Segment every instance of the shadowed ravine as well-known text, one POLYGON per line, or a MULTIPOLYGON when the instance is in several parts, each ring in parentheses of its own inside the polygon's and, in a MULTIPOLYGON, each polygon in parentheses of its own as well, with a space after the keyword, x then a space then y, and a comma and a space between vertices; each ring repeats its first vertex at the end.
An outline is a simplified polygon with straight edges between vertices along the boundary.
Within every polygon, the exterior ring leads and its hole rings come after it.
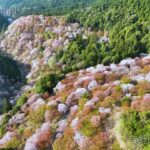
POLYGON ((3 104, 4 99, 6 99, 10 101, 12 103, 14 103, 15 97, 16 96, 20 93, 21 88, 24 84, 25 80, 25 65, 20 63, 13 60, 10 55, 0 52, 0 107, 4 105, 3 104))

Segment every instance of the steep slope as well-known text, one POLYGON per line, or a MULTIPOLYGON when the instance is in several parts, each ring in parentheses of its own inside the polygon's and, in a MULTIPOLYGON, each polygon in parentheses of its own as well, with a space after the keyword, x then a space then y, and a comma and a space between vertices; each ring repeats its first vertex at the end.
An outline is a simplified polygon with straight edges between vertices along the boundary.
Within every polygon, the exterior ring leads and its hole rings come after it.
MULTIPOLYGON (((18 84, 16 84, 20 79, 21 78, 20 71, 17 66, 15 62, 11 59, 7 57, 2 55, 0 49, 0 108, 3 104, 1 103, 3 103, 3 99, 6 98, 8 99, 17 93, 18 93, 17 89, 20 87, 20 83, 18 84), (14 85, 15 84, 17 85, 14 85)), ((0 15, 0 37, 2 33, 3 34, 5 30, 8 25, 9 24, 7 19, 1 14, 0 15)), ((1 108, 0 112, 0 114, 2 110, 1 108)))
POLYGON ((150 63, 150 55, 142 58, 129 59, 123 60, 119 65, 112 64, 109 66, 98 65, 95 67, 91 67, 81 71, 67 74, 64 80, 60 81, 54 89, 55 93, 54 95, 39 94, 30 90, 18 100, 17 104, 19 107, 19 103, 23 104, 15 115, 13 111, 11 111, 7 114, 1 116, 1 131, 0 148, 13 148, 29 150, 34 150, 50 148, 52 143, 53 150, 58 150, 63 149, 68 150, 74 150, 78 149, 82 150, 86 149, 91 150, 97 150, 102 149, 107 150, 111 149, 115 150, 119 148, 122 149, 138 149, 139 145, 143 149, 149 148, 149 143, 144 139, 148 139, 150 134, 149 127, 149 121, 150 97, 149 93, 150 87, 149 79, 150 63), (143 142, 134 144, 141 136, 144 137, 143 142))
MULTIPOLYGON (((112 64, 105 66, 101 64, 74 72, 66 74, 63 78, 61 74, 68 72, 63 70, 66 66, 62 63, 57 63, 55 57, 70 49, 70 43, 76 49, 77 44, 81 44, 78 50, 84 47, 80 41, 84 40, 88 42, 88 37, 99 33, 93 32, 82 27, 77 23, 67 23, 64 17, 29 16, 27 17, 22 17, 9 26, 3 37, 1 44, 3 51, 11 55, 17 60, 27 65, 26 67, 29 74, 26 76, 27 80, 27 84, 22 89, 22 94, 17 100, 12 110, 2 115, 0 121, 0 148, 11 148, 15 149, 36 150, 53 148, 55 150, 74 150, 78 149, 83 150, 91 150, 128 149, 137 149, 140 147, 148 150, 149 146, 148 140, 150 135, 149 127, 150 91, 150 66, 150 56, 143 56, 133 59, 129 58, 121 61, 120 64, 112 64), (144 137, 142 142, 135 144, 141 137, 144 137), (76 38, 80 40, 72 44, 76 38)), ((74 61, 77 55, 70 58, 66 55, 65 60, 70 59, 74 61)), ((88 57, 90 62, 90 50, 84 55, 88 57)), ((98 39, 93 38, 89 41, 94 41, 96 45, 98 39)), ((93 46, 88 49, 93 47, 92 52, 97 53, 93 46)))
MULTIPOLYGON (((64 17, 46 17, 42 16, 32 16, 22 17, 13 22, 8 28, 8 30, 6 31, 0 44, 1 49, 5 52, 12 55, 16 60, 21 62, 24 64, 30 65, 29 69, 29 73, 27 77, 30 80, 34 79, 45 71, 48 72, 49 69, 51 72, 58 71, 62 71, 65 73, 71 69, 68 69, 69 65, 61 61, 61 57, 67 53, 70 55, 66 56, 67 60, 74 62, 77 58, 70 60, 70 59, 75 56, 69 57, 73 53, 68 51, 73 49, 70 48, 70 44, 75 43, 79 36, 80 41, 78 41, 79 45, 77 46, 83 48, 80 44, 82 43, 81 39, 85 40, 86 46, 87 44, 88 49, 86 50, 83 49, 85 53, 83 56, 86 57, 88 52, 89 56, 85 63, 85 68, 91 65, 95 65, 99 62, 93 61, 93 53, 96 60, 96 56, 99 49, 93 49, 92 54, 89 51, 91 47, 92 50, 94 44, 99 45, 99 41, 101 38, 101 36, 96 37, 94 41, 92 40, 94 35, 98 34, 98 32, 93 32, 86 29, 82 27, 77 23, 67 23, 64 17), (92 41, 92 48, 88 43, 89 41, 90 45, 92 41), (88 63, 88 61, 93 62, 94 63, 88 63)), ((83 66, 78 65, 78 69, 83 68, 83 66)), ((76 67, 72 68, 73 71, 76 67)))
MULTIPOLYGON (((32 67, 31 68, 27 66, 28 70, 31 71, 27 78, 30 79, 34 78, 42 72, 41 68, 42 69, 44 70, 48 69, 48 67, 49 59, 56 54, 59 50, 63 50, 68 44, 69 42, 75 38, 78 34, 82 34, 83 31, 84 33, 84 29, 79 27, 79 24, 76 23, 72 24, 67 24, 64 17, 54 17, 34 16, 30 16, 26 17, 22 17, 9 26, 7 31, 5 33, 1 42, 0 46, 3 51, 8 53, 12 55, 16 60, 21 62, 24 64, 29 65, 32 67)), ((62 66, 58 62, 57 66, 62 66)))
POLYGON ((10 25, 4 35, 0 43, 0 47, 5 53, 9 54, 16 60, 26 65, 27 74, 26 79, 26 85, 22 87, 21 94, 11 110, 0 116, 0 149, 35 150, 47 149, 60 150, 137 150, 149 150, 150 146, 149 142, 150 132, 149 126, 150 122, 150 55, 146 54, 141 54, 141 52, 148 52, 149 44, 149 15, 149 4, 147 0, 140 1, 134 0, 125 1, 119 0, 120 3, 112 4, 110 8, 106 4, 101 7, 91 8, 74 12, 70 14, 67 22, 65 17, 53 17, 33 15, 19 18, 10 25), (120 19, 118 16, 123 8, 125 14, 121 13, 120 19), (133 58, 126 58, 129 56, 134 57, 138 54, 139 57, 133 58), (117 62, 120 64, 115 64, 110 62, 117 62), (139 2, 139 7, 137 8, 137 2, 139 2), (104 66, 101 62, 108 65, 104 66), (120 63, 119 59, 123 59, 120 63), (87 18, 90 20, 86 22, 87 18), (124 45, 124 47, 120 43, 124 45))
POLYGON ((110 63, 111 62, 118 62, 123 59, 127 57, 134 57, 140 54, 141 53, 149 53, 150 47, 150 25, 149 27, 150 21, 150 5, 149 0, 119 0, 112 3, 110 5, 106 5, 98 6, 90 8, 72 11, 68 18, 69 23, 70 22, 77 22, 87 28, 89 28, 93 30, 100 30, 102 31, 98 34, 103 34, 104 31, 108 31, 107 37, 108 35, 110 42, 102 45, 101 50, 101 63, 106 64, 110 63))

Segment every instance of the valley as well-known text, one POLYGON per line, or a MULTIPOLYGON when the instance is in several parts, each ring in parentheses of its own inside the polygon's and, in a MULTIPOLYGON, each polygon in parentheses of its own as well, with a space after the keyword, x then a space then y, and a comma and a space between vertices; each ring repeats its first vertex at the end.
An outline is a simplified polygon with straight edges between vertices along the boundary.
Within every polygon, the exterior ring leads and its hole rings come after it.
POLYGON ((149 0, 110 0, 106 1, 102 0, 85 1, 71 0, 60 1, 52 0, 38 1, 38 7, 36 7, 37 1, 19 0, 11 0, 0 1, 0 8, 10 8, 18 7, 21 11, 16 15, 11 17, 15 18, 13 22, 8 25, 7 20, 9 16, 2 16, 0 27, 1 31, 0 46, 0 113, 0 149, 9 150, 76 150, 150 150, 150 144, 150 60, 150 5, 149 0), (31 9, 34 12, 26 11, 31 9))
POLYGON ((15 98, 16 99, 18 95, 19 97, 19 92, 21 95, 21 87, 23 86, 25 79, 24 80, 25 74, 22 69, 23 65, 20 65, 16 62, 12 60, 13 59, 1 53, 0 56, 0 106, 2 109, 3 105, 3 104, 6 99, 12 104, 16 103, 15 102, 15 98))

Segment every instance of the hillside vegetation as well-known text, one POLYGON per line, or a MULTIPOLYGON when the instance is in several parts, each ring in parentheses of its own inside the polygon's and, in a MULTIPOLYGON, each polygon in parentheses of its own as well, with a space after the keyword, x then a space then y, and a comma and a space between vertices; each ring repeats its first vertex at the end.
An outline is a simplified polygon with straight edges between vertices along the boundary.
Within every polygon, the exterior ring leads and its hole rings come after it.
POLYGON ((71 22, 77 22, 84 26, 84 27, 89 28, 89 27, 93 30, 101 30, 100 35, 104 37, 102 40, 106 41, 108 37, 109 42, 105 43, 101 43, 101 47, 99 49, 101 58, 100 61, 102 63, 107 64, 111 62, 117 62, 126 57, 133 57, 137 56, 142 53, 149 53, 150 49, 150 15, 149 17, 150 11, 150 5, 149 0, 119 0, 109 5, 102 5, 101 7, 97 6, 92 8, 86 8, 82 10, 78 10, 71 13, 68 17, 68 21, 71 22), (109 33, 105 34, 103 34, 107 31, 109 33))
POLYGON ((97 0, 62 0, 64 1, 60 0, 37 0, 18 0, 0 0, 0 7, 3 8, 11 8, 18 7, 16 8, 20 11, 16 14, 18 16, 30 14, 34 13, 35 14, 54 14, 62 14, 67 12, 73 9, 75 9, 91 5, 91 4, 96 3, 99 1, 97 0))
MULTIPOLYGON (((25 85, 21 88, 21 92, 16 96, 13 105, 5 102, 5 106, 0 117, 0 149, 31 150, 45 150, 49 149, 58 150, 140 150, 150 150, 150 83, 150 54, 140 55, 142 53, 148 53, 150 49, 150 36, 149 19, 150 9, 148 0, 112 0, 110 1, 98 1, 97 6, 89 7, 82 9, 72 10, 68 15, 62 16, 53 16, 35 15, 23 16, 13 22, 8 28, 0 42, 0 46, 4 53, 10 54, 13 58, 26 66, 27 73, 25 85)), ((68 0, 59 2, 63 5, 68 5, 67 7, 71 8, 68 2, 72 2, 68 0)), ((27 6, 23 2, 18 1, 19 7, 23 9, 27 6)), ((57 5, 59 1, 49 1, 49 3, 56 2, 57 5)), ((75 3, 80 1, 74 1, 72 4, 76 7, 75 3)), ((69 8, 62 7, 64 11, 69 8)), ((39 0, 40 6, 44 8, 41 3, 39 0)), ((91 1, 86 1, 88 5, 91 1)), ((42 10, 38 9, 38 14, 42 10)))

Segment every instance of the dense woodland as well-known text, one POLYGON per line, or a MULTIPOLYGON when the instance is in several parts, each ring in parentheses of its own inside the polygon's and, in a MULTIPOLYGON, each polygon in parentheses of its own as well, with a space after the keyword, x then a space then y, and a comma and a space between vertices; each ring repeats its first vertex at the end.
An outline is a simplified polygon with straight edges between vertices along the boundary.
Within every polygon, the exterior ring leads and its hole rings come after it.
MULTIPOLYGON (((22 15, 37 14, 53 15, 57 15, 64 14, 73 9, 75 9, 91 5, 92 4, 96 4, 100 2, 97 0, 62 0, 44 0, 44 3, 43 0, 21 0, 23 1, 17 0, 0 0, 0 7, 3 8, 12 8, 16 7, 18 11, 15 17, 17 16, 17 17, 22 15)), ((105 0, 102 0, 100 3, 104 1, 105 0)))
POLYGON ((55 59, 57 59, 52 62, 59 62, 66 65, 64 71, 67 72, 71 71, 76 70, 100 63, 107 64, 116 63, 125 58, 130 57, 135 57, 143 53, 148 53, 150 49, 150 18, 149 14, 150 10, 150 5, 149 0, 104 0, 100 1, 96 0, 90 1, 91 0, 86 1, 84 0, 80 1, 76 0, 76 1, 67 0, 63 1, 63 2, 59 0, 55 1, 39 1, 35 0, 31 1, 26 0, 22 1, 10 0, 1 2, 1 7, 6 8, 11 8, 16 6, 23 11, 18 15, 31 13, 28 9, 32 8, 33 13, 50 15, 54 14, 56 15, 60 13, 63 14, 62 11, 67 12, 66 16, 68 23, 73 23, 78 22, 82 26, 94 32, 86 38, 82 38, 82 36, 79 36, 71 42, 67 48, 57 51, 55 59), (79 9, 82 5, 86 6, 90 5, 90 7, 79 9), (68 11, 74 7, 74 11, 68 11))
MULTIPOLYGON (((79 36, 72 41, 70 43, 68 47, 57 51, 55 59, 51 63, 50 59, 50 65, 55 62, 59 62, 66 65, 63 72, 67 72, 84 68, 100 63, 107 64, 113 63, 117 63, 121 60, 128 57, 135 57, 143 53, 148 53, 150 49, 150 18, 149 14, 150 10, 150 5, 149 0, 102 0, 84 1, 86 0, 78 1, 66 0, 62 2, 61 0, 53 1, 54 0, 48 1, 48 0, 43 3, 43 1, 35 1, 37 0, 30 1, 26 0, 22 1, 10 0, 1 2, 0 0, 1 7, 6 8, 18 6, 23 11, 18 15, 31 13, 28 9, 32 8, 33 13, 50 15, 55 14, 55 15, 59 14, 67 13, 66 16, 68 23, 73 23, 77 22, 88 30, 95 31, 92 34, 85 38, 82 38, 82 36, 79 36), (82 5, 86 6, 90 5, 90 7, 79 9, 82 5), (68 11, 74 7, 74 11, 68 11)), ((55 64, 51 65, 55 67, 55 64)))
MULTIPOLYGON (((150 53, 150 5, 149 0, 44 0, 5 0, 0 0, 0 8, 18 8, 18 14, 12 17, 18 17, 23 15, 40 14, 39 16, 32 16, 22 17, 14 22, 7 31, 2 42, 4 46, 4 50, 9 52, 20 61, 30 65, 31 69, 26 77, 26 85, 20 96, 16 99, 16 103, 12 105, 5 99, 3 109, 0 113, 5 113, 0 122, 0 148, 33 150, 34 149, 44 149, 63 150, 74 150, 78 149, 99 150, 107 149, 118 150, 124 149, 139 150, 137 149, 150 150, 150 144, 149 142, 150 132, 150 56, 141 57, 133 59, 127 57, 131 57, 135 58, 143 53, 150 53), (64 17, 43 17, 40 15, 63 15, 64 17), (117 63, 121 61, 121 63, 116 65, 110 63, 117 63), (104 64, 109 66, 101 65, 104 64)), ((10 59, 0 55, 0 73, 8 76, 9 78, 20 79, 21 74, 16 63, 10 59)), ((3 32, 8 23, 7 20, 0 14, 0 28, 3 32)))
POLYGON ((70 22, 78 22, 82 25, 87 28, 89 27, 93 30, 100 30, 103 32, 108 31, 109 33, 109 44, 107 43, 103 43, 98 47, 97 48, 100 54, 101 58, 99 61, 105 64, 107 64, 111 62, 118 62, 122 59, 128 57, 133 57, 137 56, 142 53, 146 53, 149 52, 150 48, 150 18, 149 14, 150 10, 150 5, 149 0, 120 0, 108 5, 96 6, 96 7, 79 10, 73 12, 69 15, 68 20, 70 22))

